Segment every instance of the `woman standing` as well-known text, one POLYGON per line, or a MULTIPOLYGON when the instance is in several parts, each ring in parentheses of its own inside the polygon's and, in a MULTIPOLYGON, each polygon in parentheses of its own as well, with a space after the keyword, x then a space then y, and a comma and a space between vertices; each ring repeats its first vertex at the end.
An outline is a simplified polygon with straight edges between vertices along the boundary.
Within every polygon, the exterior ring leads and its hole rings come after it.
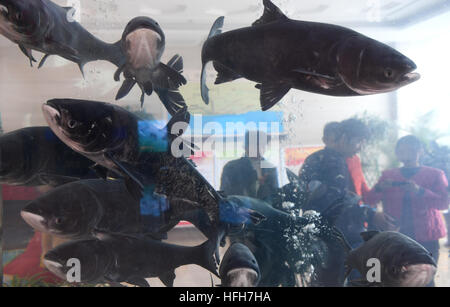
POLYGON ((400 139, 396 146, 396 154, 399 161, 403 163, 403 167, 385 171, 377 184, 366 196, 365 201, 371 204, 375 204, 382 200, 384 212, 397 220, 400 232, 416 240, 431 252, 437 264, 439 255, 439 239, 446 237, 446 230, 441 211, 448 209, 448 181, 443 171, 433 168, 420 166, 419 160, 423 152, 423 147, 421 142, 417 137, 410 135, 400 139))

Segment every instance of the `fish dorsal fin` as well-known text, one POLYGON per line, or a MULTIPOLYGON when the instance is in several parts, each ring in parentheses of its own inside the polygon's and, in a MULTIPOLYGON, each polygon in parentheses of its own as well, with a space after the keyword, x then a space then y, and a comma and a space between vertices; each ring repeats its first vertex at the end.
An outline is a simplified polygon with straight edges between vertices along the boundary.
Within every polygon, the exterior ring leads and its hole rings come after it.
POLYGON ((365 242, 369 241, 371 239, 375 236, 381 232, 378 231, 369 231, 361 233, 361 236, 365 242))
POLYGON ((252 24, 252 26, 256 26, 264 24, 267 24, 276 21, 285 20, 289 18, 275 5, 269 0, 263 0, 264 7, 264 11, 263 16, 252 24))

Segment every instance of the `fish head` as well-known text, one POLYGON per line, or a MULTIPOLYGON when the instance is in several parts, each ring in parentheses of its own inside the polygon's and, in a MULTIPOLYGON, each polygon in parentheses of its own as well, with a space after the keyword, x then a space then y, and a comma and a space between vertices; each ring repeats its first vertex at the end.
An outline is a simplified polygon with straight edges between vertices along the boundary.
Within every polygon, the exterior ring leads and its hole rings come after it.
POLYGON ((122 38, 123 49, 125 50, 129 61, 131 65, 134 69, 138 69, 144 67, 154 68, 158 64, 165 49, 165 36, 158 22, 148 17, 136 17, 128 23, 124 31, 122 38))
POLYGON ((339 49, 337 58, 338 64, 338 72, 341 78, 348 87, 360 95, 366 95, 391 92, 410 84, 420 79, 420 74, 414 72, 417 68, 416 64, 410 59, 391 47, 374 40, 364 37, 356 36, 350 38, 343 43, 339 49))
POLYGON ((248 247, 240 243, 234 243, 227 251, 223 258, 220 270, 220 276, 222 281, 222 285, 228 287, 256 287, 258 284, 261 276, 259 266, 255 257, 248 247))
POLYGON ((100 153, 110 146, 114 147, 114 142, 121 137, 121 129, 115 114, 113 106, 101 102, 69 99, 55 99, 47 102, 42 108, 45 119, 54 133, 68 146, 79 153, 87 155, 95 153, 100 153))
POLYGON ((67 276, 73 276, 73 270, 78 264, 80 270, 79 272, 80 282, 91 282, 100 281, 104 277, 108 270, 114 262, 114 255, 108 250, 108 245, 97 239, 90 239, 88 240, 74 241, 63 244, 48 252, 44 257, 44 265, 54 274, 64 280, 70 281, 67 276))
POLYGON ((419 244, 411 239, 410 242, 406 243, 398 249, 396 254, 392 257, 392 261, 389 267, 388 278, 395 281, 394 284, 403 287, 423 287, 429 284, 433 279, 437 270, 437 265, 430 252, 429 252, 419 244))
POLYGON ((45 29, 44 23, 46 19, 46 15, 45 6, 42 0, 0 0, 0 33, 7 37, 9 39, 17 43, 26 42, 32 37, 37 38, 36 35, 45 29))
POLYGON ((25 222, 39 232, 48 233, 57 236, 67 238, 76 238, 90 233, 95 227, 101 219, 101 208, 94 195, 86 189, 82 189, 76 184, 69 184, 67 189, 65 186, 55 189, 31 202, 21 211, 21 215, 25 222))

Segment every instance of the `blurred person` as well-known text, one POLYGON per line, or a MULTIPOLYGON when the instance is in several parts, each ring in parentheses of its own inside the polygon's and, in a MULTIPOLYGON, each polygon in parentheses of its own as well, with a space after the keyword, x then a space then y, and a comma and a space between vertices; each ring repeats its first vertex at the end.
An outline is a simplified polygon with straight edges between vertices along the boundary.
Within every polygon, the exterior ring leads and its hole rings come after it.
POLYGON ((261 131, 247 131, 245 137, 245 156, 239 159, 228 162, 224 167, 221 178, 221 185, 220 190, 227 195, 235 195, 246 196, 263 200, 276 193, 279 187, 278 172, 276 167, 268 163, 264 158, 267 145, 267 134, 261 131))
MULTIPOLYGON (((398 141, 396 147, 396 155, 404 167, 386 170, 382 175, 378 182, 366 198, 369 203, 374 204, 382 202, 384 211, 397 220, 400 232, 410 237, 418 242, 431 252, 434 258, 438 264, 440 245, 438 240, 446 236, 446 229, 441 211, 448 209, 448 182, 444 172, 438 169, 419 165, 420 158, 424 151, 421 141, 413 135, 408 135, 398 141)), ((435 286, 433 281, 429 286, 435 286)))

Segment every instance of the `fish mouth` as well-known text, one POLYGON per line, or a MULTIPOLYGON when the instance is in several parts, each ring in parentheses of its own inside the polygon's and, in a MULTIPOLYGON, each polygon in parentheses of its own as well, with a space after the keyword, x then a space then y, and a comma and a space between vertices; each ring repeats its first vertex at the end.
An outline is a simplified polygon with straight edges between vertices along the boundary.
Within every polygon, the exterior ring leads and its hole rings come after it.
POLYGON ((53 126, 57 126, 59 127, 61 123, 61 114, 58 107, 54 105, 50 102, 48 102, 42 106, 42 110, 45 118, 47 122, 51 127, 53 126))
POLYGON ((66 280, 67 277, 66 274, 65 266, 63 265, 59 262, 54 260, 48 259, 48 255, 46 255, 43 261, 44 264, 47 269, 58 277, 64 280, 66 280))
POLYGON ((402 78, 400 80, 401 83, 404 84, 409 84, 418 81, 421 77, 422 76, 418 73, 414 72, 410 72, 402 76, 402 78))
POLYGON ((229 284, 225 286, 232 287, 255 287, 258 285, 259 279, 259 274, 255 270, 247 268, 237 268, 228 272, 227 277, 228 283, 229 284))
POLYGON ((0 4, 0 16, 2 16, 6 19, 9 19, 9 15, 10 9, 6 6, 2 4, 0 4))
POLYGON ((402 267, 402 274, 405 276, 403 277, 400 285, 403 287, 423 287, 428 285, 433 279, 437 271, 436 265, 432 264, 426 264, 423 263, 419 264, 415 264, 407 265, 402 267))
POLYGON ((40 232, 44 232, 45 233, 49 232, 48 229, 48 223, 46 219, 40 215, 24 210, 21 211, 21 216, 26 223, 34 229, 40 232))

